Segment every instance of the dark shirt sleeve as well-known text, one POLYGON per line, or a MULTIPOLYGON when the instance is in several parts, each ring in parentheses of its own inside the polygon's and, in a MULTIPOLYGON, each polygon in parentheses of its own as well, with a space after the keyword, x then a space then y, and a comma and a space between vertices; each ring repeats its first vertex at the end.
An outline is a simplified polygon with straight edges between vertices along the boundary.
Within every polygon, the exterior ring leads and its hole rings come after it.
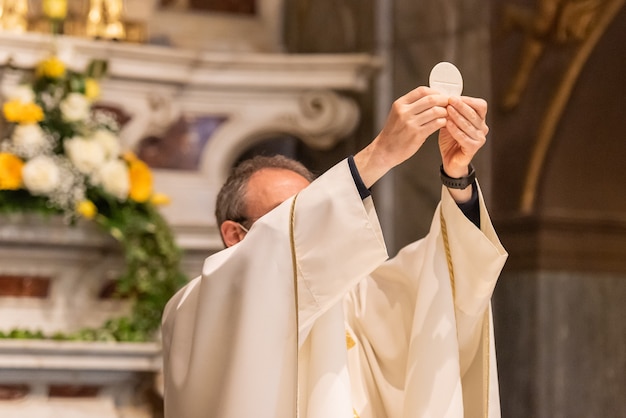
POLYGON ((356 186, 360 195, 361 199, 365 199, 371 195, 371 191, 366 187, 362 180, 354 161, 354 158, 351 154, 348 159, 349 168, 356 186))
POLYGON ((475 182, 471 184, 472 190, 472 195, 469 201, 462 203, 457 203, 458 206, 467 218, 479 228, 480 228, 480 210, 477 187, 475 182))
MULTIPOLYGON (((471 184, 472 190, 472 195, 469 201, 462 203, 457 203, 458 206, 467 218, 479 228, 480 228, 480 211, 477 188, 475 183, 471 184)), ((348 159, 349 168, 358 191, 362 199, 364 199, 370 196, 371 192, 365 185, 362 180, 355 163, 352 154, 348 159)))

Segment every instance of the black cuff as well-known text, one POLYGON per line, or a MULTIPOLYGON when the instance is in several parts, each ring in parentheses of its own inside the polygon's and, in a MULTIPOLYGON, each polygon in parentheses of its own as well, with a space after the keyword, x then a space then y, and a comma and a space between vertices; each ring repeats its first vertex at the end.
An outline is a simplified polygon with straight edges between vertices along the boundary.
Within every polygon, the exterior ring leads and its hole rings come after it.
POLYGON ((467 218, 479 228, 480 228, 480 209, 478 195, 477 187, 475 182, 471 183, 472 191, 472 195, 469 201, 462 203, 457 203, 457 205, 467 218))
POLYGON ((358 190, 361 199, 365 199, 371 195, 371 191, 366 187, 362 180, 354 161, 354 156, 350 155, 347 160, 348 160, 349 167, 355 184, 358 190))

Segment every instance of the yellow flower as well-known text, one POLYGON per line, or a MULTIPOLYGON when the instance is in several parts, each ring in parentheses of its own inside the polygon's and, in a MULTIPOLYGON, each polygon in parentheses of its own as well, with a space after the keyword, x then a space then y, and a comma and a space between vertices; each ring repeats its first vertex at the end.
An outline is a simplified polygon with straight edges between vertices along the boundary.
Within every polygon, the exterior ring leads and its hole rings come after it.
POLYGON ((128 162, 129 163, 131 163, 138 160, 138 157, 131 151, 125 151, 122 156, 124 160, 128 162))
POLYGON ((38 77, 59 78, 63 77, 65 74, 65 64, 60 60, 56 57, 52 56, 40 62, 37 67, 36 72, 38 77))
POLYGON ((154 193, 150 199, 151 203, 157 206, 162 206, 167 205, 171 203, 171 200, 169 196, 165 194, 161 193, 154 193))
POLYGON ((97 213, 97 209, 93 202, 89 200, 83 200, 77 205, 76 210, 80 215, 87 219, 93 219, 97 213))
POLYGON ((20 119, 22 111, 23 103, 18 100, 12 100, 4 103, 3 108, 3 112, 6 119, 10 122, 18 122, 20 119))
POLYGON ((129 171, 130 185, 129 198, 138 202, 144 202, 148 200, 152 194, 152 189, 153 183, 152 174, 146 163, 138 159, 130 161, 129 171))
POLYGON ((93 100, 99 96, 100 94, 100 88, 99 84, 95 79, 91 78, 86 78, 85 83, 85 95, 89 100, 93 100))
POLYGON ((16 190, 22 187, 22 170, 24 163, 19 157, 9 153, 0 153, 0 190, 16 190))
POLYGON ((25 103, 18 100, 10 100, 12 101, 5 102, 3 106, 3 112, 6 119, 10 122, 24 124, 31 124, 42 121, 44 118, 44 113, 41 107, 36 104, 31 102, 25 103))
POLYGON ((44 0, 42 5, 43 7, 43 11, 46 16, 51 19, 64 19, 67 14, 67 0, 44 0))

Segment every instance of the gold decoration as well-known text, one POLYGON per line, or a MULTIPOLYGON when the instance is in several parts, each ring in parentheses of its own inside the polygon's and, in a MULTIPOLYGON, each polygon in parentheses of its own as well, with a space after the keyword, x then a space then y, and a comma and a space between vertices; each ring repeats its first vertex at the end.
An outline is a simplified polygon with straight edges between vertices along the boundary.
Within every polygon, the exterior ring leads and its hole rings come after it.
POLYGON ((28 16, 28 0, 0 0, 0 29, 7 31, 22 33, 26 31, 28 27, 27 14, 28 16))
POLYGON ((124 23, 122 22, 123 0, 90 0, 90 7, 87 17, 86 34, 91 37, 98 38, 122 40, 126 38, 126 31, 124 23))
MULTIPOLYGON (((482 412, 483 418, 489 418, 490 390, 490 341, 491 301, 485 311, 482 327, 482 383, 483 397, 482 412)), ((443 212, 443 207, 440 207, 440 213, 441 233, 445 252, 449 275, 453 303, 455 307, 455 318, 456 316, 456 289, 454 269, 447 228, 447 224, 443 212)), ((458 329, 457 331, 457 341, 458 339, 458 329)))
POLYGON ((147 24, 146 15, 153 7, 153 1, 134 0, 129 4, 122 0, 0 0, 0 31, 23 32, 28 31, 42 33, 64 34, 71 36, 141 43, 146 41, 147 35, 147 24))
POLYGON ((354 347, 356 344, 354 340, 350 334, 349 331, 346 330, 346 345, 348 349, 348 350, 354 347))
POLYGON ((299 384, 298 366, 299 358, 299 326, 300 322, 299 313, 298 290, 298 271, 295 238, 295 210, 298 194, 296 194, 292 201, 290 211, 289 226, 290 246, 292 261, 294 296, 295 318, 295 333, 296 337, 294 351, 295 349, 295 374, 294 379, 296 388, 294 392, 295 402, 294 418, 299 418, 299 393, 300 389, 299 384))
POLYGON ((609 25, 624 5, 626 0, 539 0, 535 12, 511 6, 506 10, 504 17, 504 27, 521 29, 525 36, 524 44, 520 57, 520 63, 502 104, 505 109, 510 110, 517 106, 538 60, 549 46, 564 44, 577 44, 573 54, 545 112, 536 137, 525 178, 521 197, 520 208, 523 213, 531 213, 535 206, 539 183, 548 152, 558 125, 579 76, 588 58, 609 25))
POLYGON ((599 15, 606 0, 538 0, 535 10, 531 11, 515 5, 508 5, 503 16, 503 25, 506 30, 517 29, 524 33, 524 38, 519 65, 508 90, 503 100, 503 108, 508 109, 513 109, 519 104, 520 98, 526 88, 530 76, 535 67, 537 62, 546 49, 553 45, 573 43, 579 43, 585 41, 597 24, 599 15))

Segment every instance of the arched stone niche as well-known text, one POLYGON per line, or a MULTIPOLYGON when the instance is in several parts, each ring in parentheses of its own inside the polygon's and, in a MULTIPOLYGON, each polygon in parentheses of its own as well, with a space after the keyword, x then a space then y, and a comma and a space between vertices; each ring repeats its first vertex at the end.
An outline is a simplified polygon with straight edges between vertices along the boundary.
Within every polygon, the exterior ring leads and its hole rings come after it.
POLYGON ((269 139, 284 136, 296 137, 309 147, 321 149, 330 148, 343 138, 352 132, 358 123, 359 111, 354 101, 330 90, 319 90, 278 96, 271 103, 267 103, 267 97, 257 96, 258 106, 253 105, 255 110, 249 115, 244 109, 242 113, 233 110, 232 116, 242 118, 242 123, 233 123, 217 133, 203 152, 201 163, 201 169, 214 183, 218 188, 225 180, 229 171, 240 155, 249 149, 269 139))

